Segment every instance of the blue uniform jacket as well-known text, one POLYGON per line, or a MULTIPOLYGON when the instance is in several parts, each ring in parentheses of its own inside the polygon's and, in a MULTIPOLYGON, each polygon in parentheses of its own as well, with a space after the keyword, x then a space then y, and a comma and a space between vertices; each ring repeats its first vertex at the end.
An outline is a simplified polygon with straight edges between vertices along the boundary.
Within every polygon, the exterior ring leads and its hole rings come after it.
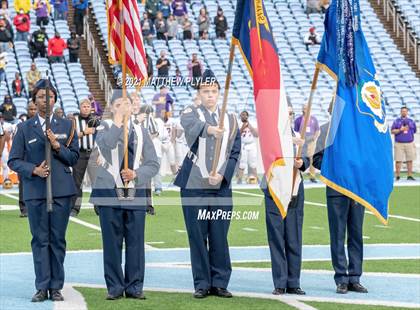
POLYGON ((226 190, 230 189, 231 181, 234 175, 239 158, 241 149, 241 139, 239 130, 237 127, 236 119, 231 115, 225 122, 230 122, 233 131, 230 135, 228 150, 230 149, 230 153, 224 159, 225 154, 220 154, 220 160, 225 160, 224 166, 218 171, 224 178, 220 185, 212 186, 208 184, 208 180, 202 177, 200 170, 194 163, 194 156, 191 156, 191 152, 196 155, 200 138, 206 138, 208 151, 206 155, 207 160, 212 161, 213 152, 216 139, 212 136, 207 136, 207 128, 212 125, 214 126, 218 124, 213 122, 210 115, 203 106, 197 107, 192 106, 185 109, 181 117, 181 124, 184 129, 187 142, 190 148, 190 151, 185 158, 178 174, 173 184, 183 189, 191 189, 217 191, 222 194, 226 190), (207 122, 202 122, 196 109, 201 109, 207 122))
MULTIPOLYGON (((8 164, 11 169, 18 173, 23 183, 23 200, 46 199, 46 179, 38 176, 32 175, 33 169, 45 160, 45 149, 46 137, 43 132, 38 116, 36 116, 18 125, 9 156, 8 164)), ((51 130, 57 135, 57 139, 61 146, 58 152, 52 150, 52 157, 50 170, 52 179, 52 193, 53 197, 63 197, 75 195, 76 190, 70 167, 77 163, 79 156, 79 148, 77 139, 72 121, 64 119, 53 117, 51 123, 51 130), (65 144, 69 142, 68 146, 65 144)))
MULTIPOLYGON (((115 179, 107 169, 112 160, 112 150, 118 147, 120 172, 123 168, 123 127, 119 128, 112 124, 103 121, 98 128, 98 133, 96 139, 96 143, 104 160, 99 166, 97 173, 96 180, 92 190, 90 201, 94 204, 100 206, 109 206, 126 209, 143 209, 147 205, 146 194, 146 188, 150 187, 150 181, 158 172, 160 167, 153 143, 146 129, 141 126, 143 144, 141 158, 141 164, 136 170, 137 178, 135 181, 136 191, 133 200, 118 200, 117 196, 115 179)), ((128 168, 133 169, 134 165, 134 161, 138 138, 133 126, 130 126, 128 146, 128 168)))

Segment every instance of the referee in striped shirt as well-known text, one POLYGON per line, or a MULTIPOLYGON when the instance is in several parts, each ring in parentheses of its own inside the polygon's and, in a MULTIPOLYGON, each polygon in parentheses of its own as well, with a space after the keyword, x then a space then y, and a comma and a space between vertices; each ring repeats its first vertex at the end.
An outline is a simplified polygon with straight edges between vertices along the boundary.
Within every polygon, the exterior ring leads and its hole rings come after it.
POLYGON ((87 98, 80 103, 80 113, 75 115, 75 126, 79 140, 79 148, 80 156, 78 161, 74 167, 73 165, 73 176, 77 190, 77 195, 73 197, 73 205, 71 213, 71 216, 76 217, 79 213, 81 208, 83 192, 82 185, 85 173, 87 171, 92 184, 94 183, 95 173, 95 165, 94 161, 89 161, 91 154, 94 149, 94 145, 97 125, 99 125, 99 119, 91 114, 91 104, 87 98))

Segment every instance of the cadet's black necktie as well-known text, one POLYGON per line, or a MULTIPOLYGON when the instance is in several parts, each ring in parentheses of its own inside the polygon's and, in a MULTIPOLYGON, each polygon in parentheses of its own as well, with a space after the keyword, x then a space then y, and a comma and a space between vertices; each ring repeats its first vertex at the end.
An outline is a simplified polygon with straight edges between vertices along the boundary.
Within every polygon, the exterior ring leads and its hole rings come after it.
POLYGON ((218 123, 217 118, 217 114, 214 112, 211 114, 213 123, 215 125, 219 124, 218 123))

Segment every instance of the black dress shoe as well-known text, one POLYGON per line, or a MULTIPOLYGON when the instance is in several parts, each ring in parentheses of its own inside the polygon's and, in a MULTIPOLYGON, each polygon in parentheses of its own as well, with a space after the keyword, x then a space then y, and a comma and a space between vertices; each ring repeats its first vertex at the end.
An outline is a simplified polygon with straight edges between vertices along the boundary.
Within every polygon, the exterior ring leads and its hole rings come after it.
POLYGON ((194 292, 193 297, 199 299, 207 297, 208 293, 208 290, 200 289, 198 289, 194 292))
POLYGON ((289 294, 302 295, 306 295, 305 290, 304 292, 301 288, 297 287, 298 288, 287 288, 287 291, 285 291, 289 294))
POLYGON ((28 217, 27 213, 22 213, 18 216, 20 216, 20 218, 24 218, 28 217))
POLYGON ((53 301, 64 301, 64 299, 62 295, 60 290, 49 290, 49 298, 53 301))
POLYGON ((396 179, 396 181, 399 181, 400 180, 400 176, 397 176, 396 179))
POLYGON ((284 295, 286 293, 286 289, 284 288, 275 288, 272 293, 274 295, 284 295))
POLYGON ((348 290, 348 285, 344 283, 342 283, 337 285, 336 293, 341 294, 347 294, 348 290))
POLYGON ((212 287, 210 290, 210 294, 216 296, 224 298, 229 298, 233 297, 232 295, 227 289, 221 288, 212 287))
POLYGON ((112 295, 108 293, 106 299, 107 300, 117 300, 122 298, 123 296, 123 294, 117 295, 112 295))
POLYGON ((415 181, 416 180, 413 176, 409 176, 408 175, 407 180, 415 181))
POLYGON ((363 286, 359 283, 350 283, 348 286, 348 290, 351 291, 361 293, 368 293, 368 290, 363 286))
POLYGON ((73 217, 77 217, 79 213, 77 210, 71 210, 70 216, 73 217))
POLYGON ((126 292, 125 294, 126 298, 136 299, 145 300, 146 298, 143 293, 144 292, 138 292, 134 294, 128 293, 126 292))
POLYGON ((33 302, 42 302, 48 299, 48 295, 47 290, 38 290, 33 296, 31 300, 33 302))

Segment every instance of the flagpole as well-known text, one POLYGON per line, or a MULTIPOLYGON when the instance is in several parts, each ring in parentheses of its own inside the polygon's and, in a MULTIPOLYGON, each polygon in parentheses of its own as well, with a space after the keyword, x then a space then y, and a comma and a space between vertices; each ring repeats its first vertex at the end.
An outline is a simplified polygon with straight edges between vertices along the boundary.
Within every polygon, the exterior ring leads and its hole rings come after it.
MULTIPOLYGON (((219 122, 218 127, 222 130, 224 127, 224 118, 226 113, 227 107, 227 100, 230 87, 231 77, 234 57, 235 45, 231 40, 228 69, 226 78, 224 91, 222 108, 219 117, 219 122)), ((217 166, 220 158, 221 146, 222 138, 217 138, 215 147, 214 156, 212 167, 211 175, 216 175, 217 166)))
MULTIPOLYGON (((123 1, 119 0, 120 16, 120 25, 121 51, 121 55, 122 77, 122 96, 125 102, 127 98, 126 79, 127 74, 126 61, 125 33, 125 29, 124 10, 123 1)), ((123 135, 124 143, 124 170, 128 170, 128 122, 127 115, 124 115, 123 123, 124 131, 123 135)), ((124 182, 125 189, 128 186, 128 182, 124 182)))
MULTIPOLYGON (((319 75, 320 70, 318 66, 316 66, 311 86, 310 96, 309 96, 305 115, 304 116, 303 126, 301 126, 300 131, 300 137, 303 141, 305 139, 306 131, 307 126, 310 119, 311 109, 314 95, 317 87, 317 83, 319 75)), ((293 196, 298 169, 294 167, 293 172, 292 194, 293 196)), ((297 155, 296 153, 296 159, 300 159, 302 155, 303 148, 303 144, 298 147, 297 155)))

